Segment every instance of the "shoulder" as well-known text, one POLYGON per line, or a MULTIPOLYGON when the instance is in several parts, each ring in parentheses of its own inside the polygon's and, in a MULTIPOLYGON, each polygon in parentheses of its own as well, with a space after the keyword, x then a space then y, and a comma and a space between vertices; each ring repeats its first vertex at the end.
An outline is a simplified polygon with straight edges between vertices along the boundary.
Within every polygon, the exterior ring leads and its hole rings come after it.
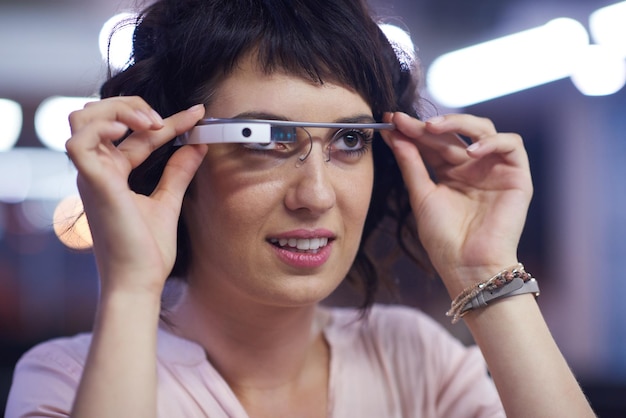
POLYGON ((91 340, 91 336, 87 334, 82 334, 67 338, 58 338, 38 344, 25 353, 20 359, 16 365, 6 408, 6 416, 62 416, 69 415, 76 390, 78 386, 91 340))
POLYGON ((59 338, 54 339, 40 343, 29 350, 21 357, 16 366, 16 372, 33 367, 49 369, 55 369, 65 372, 68 376, 80 377, 91 342, 91 334, 79 334, 75 336, 59 338))
MULTIPOLYGON (((71 408, 85 365, 93 335, 86 333, 70 337, 57 338, 38 344, 23 354, 16 365, 6 408, 6 417, 29 416, 69 416, 71 408)), ((191 374, 204 360, 203 350, 197 344, 183 339, 160 328, 158 334, 158 369, 163 380, 162 384, 169 389, 177 385, 176 379, 182 373, 184 377, 191 374), (176 376, 170 377, 173 372, 176 376)))
MULTIPOLYGON (((45 366, 49 368, 57 368, 64 371, 69 375, 79 377, 82 373, 92 339, 92 333, 83 333, 73 336, 56 338, 38 344, 23 354, 16 366, 16 370, 34 366, 45 366)), ((196 344, 179 337, 160 327, 158 331, 157 349, 160 362, 166 363, 170 362, 188 364, 195 364, 204 360, 203 350, 196 344)))

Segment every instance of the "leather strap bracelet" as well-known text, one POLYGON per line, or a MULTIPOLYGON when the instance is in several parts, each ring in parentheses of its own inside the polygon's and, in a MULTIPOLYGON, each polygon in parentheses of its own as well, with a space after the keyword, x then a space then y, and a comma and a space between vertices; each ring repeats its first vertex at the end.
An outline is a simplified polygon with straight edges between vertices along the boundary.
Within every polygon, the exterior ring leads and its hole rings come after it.
POLYGON ((445 315, 452 317, 452 323, 455 323, 469 311, 487 306, 489 303, 501 298, 530 293, 534 293, 536 298, 540 293, 537 281, 528 273, 524 269, 523 265, 520 262, 518 265, 501 271, 497 274, 486 281, 478 283, 467 288, 456 298, 452 302, 450 310, 445 315))

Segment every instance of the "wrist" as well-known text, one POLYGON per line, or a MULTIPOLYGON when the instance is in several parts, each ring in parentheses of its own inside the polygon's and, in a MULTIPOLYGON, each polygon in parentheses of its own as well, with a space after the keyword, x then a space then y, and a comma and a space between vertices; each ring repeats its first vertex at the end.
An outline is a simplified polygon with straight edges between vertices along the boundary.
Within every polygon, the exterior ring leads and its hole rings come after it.
POLYGON ((486 280, 471 285, 465 288, 452 300, 450 310, 445 314, 452 318, 452 323, 455 323, 468 312, 474 310, 483 308, 496 301, 506 298, 519 295, 531 293, 537 297, 539 293, 538 283, 530 274, 525 271, 524 267, 520 262, 500 271, 486 280))
POLYGON ((444 283, 451 299, 453 299, 462 292, 469 287, 485 281, 502 271, 513 266, 517 266, 518 262, 517 257, 512 259, 491 263, 457 266, 451 268, 437 269, 439 276, 444 283))

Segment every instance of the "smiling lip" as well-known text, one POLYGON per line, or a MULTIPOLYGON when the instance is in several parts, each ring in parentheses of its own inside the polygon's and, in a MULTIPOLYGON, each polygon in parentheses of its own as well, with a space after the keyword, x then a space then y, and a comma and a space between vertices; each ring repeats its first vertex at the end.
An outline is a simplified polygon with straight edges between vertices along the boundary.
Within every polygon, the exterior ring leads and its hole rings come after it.
POLYGON ((334 234, 327 230, 320 229, 316 230, 300 230, 292 231, 274 236, 268 239, 279 259, 286 264, 299 268, 314 268, 322 266, 330 257, 334 239, 334 234))

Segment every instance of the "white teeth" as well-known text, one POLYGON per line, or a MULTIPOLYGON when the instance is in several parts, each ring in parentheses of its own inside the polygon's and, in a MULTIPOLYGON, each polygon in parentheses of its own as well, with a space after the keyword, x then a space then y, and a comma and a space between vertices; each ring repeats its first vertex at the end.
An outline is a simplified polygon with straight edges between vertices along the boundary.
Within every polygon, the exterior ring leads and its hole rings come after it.
POLYGON ((291 248, 295 248, 302 251, 312 250, 315 251, 322 247, 326 246, 328 243, 328 238, 314 238, 308 239, 282 238, 280 239, 269 239, 273 244, 277 244, 281 247, 287 246, 291 248))

